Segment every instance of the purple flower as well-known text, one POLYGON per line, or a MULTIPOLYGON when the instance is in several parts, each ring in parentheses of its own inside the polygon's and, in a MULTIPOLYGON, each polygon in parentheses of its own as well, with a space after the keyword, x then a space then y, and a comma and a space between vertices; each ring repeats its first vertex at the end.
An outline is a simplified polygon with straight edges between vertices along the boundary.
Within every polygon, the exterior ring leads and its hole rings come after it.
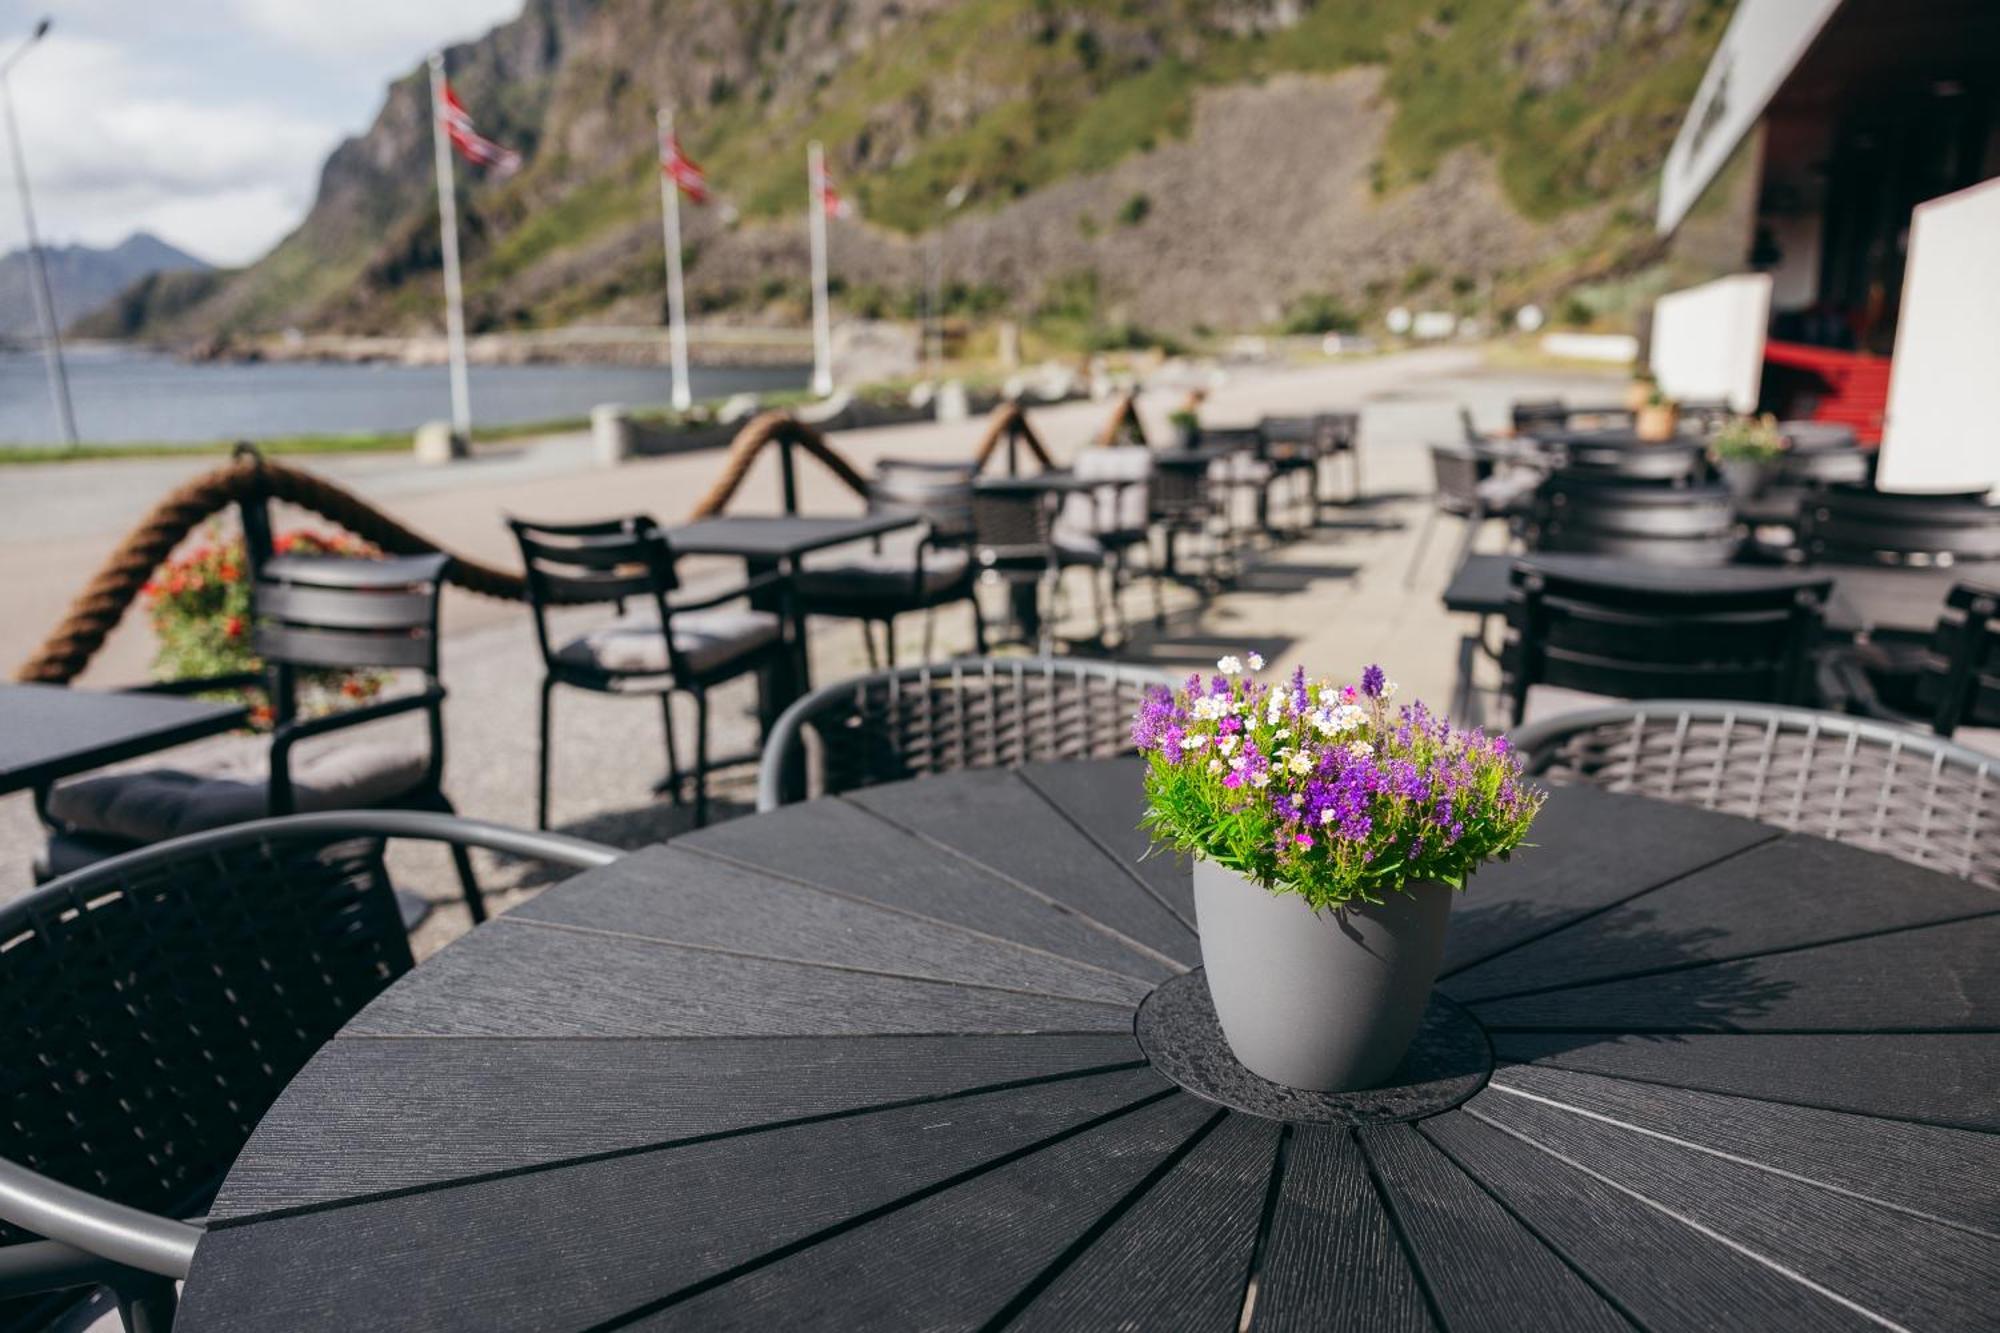
POLYGON ((1291 689, 1293 710, 1295 714, 1303 715, 1311 711, 1311 701, 1303 665, 1296 668, 1291 680, 1291 689))
POLYGON ((1381 666, 1371 664, 1363 670, 1360 683, 1362 692, 1371 698, 1380 698, 1386 683, 1386 676, 1381 666))

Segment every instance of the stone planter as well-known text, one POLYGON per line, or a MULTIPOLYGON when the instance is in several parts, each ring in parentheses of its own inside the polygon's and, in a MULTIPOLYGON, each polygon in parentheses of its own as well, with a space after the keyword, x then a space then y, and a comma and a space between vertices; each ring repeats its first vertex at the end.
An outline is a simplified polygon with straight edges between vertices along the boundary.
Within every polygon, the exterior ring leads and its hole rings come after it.
POLYGON ((1717 460, 1716 467, 1733 500, 1741 502, 1757 498, 1771 482, 1776 466, 1769 462, 1743 458, 1717 460))
POLYGON ((1299 895, 1270 893, 1228 868, 1197 860, 1193 877, 1201 950, 1216 1014, 1233 1053, 1246 1068, 1271 1082, 1314 1091, 1350 1091, 1378 1085, 1395 1072, 1418 1029, 1441 961, 1453 891, 1436 883, 1413 884, 1378 906, 1365 904, 1316 914, 1299 895))

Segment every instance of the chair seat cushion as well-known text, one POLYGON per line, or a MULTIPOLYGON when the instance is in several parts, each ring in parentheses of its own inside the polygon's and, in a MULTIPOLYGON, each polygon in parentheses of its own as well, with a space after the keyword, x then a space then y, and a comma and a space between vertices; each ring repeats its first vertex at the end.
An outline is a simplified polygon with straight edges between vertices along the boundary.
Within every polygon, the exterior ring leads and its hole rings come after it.
MULTIPOLYGON (((676 646, 692 672, 705 676, 780 640, 781 619, 774 613, 743 608, 720 607, 671 615, 676 646)), ((621 675, 659 675, 671 671, 668 651, 655 608, 647 607, 591 631, 564 644, 554 655, 560 663, 621 675)))
POLYGON ((1538 472, 1526 469, 1505 469, 1478 482, 1475 490, 1487 513, 1499 515, 1524 506, 1534 497, 1541 484, 1542 478, 1538 472))
MULTIPOLYGON (((148 767, 76 780, 55 787, 47 803, 52 818, 80 833, 148 843, 269 816, 269 738, 245 735, 212 743, 187 767, 148 767)), ((336 734, 302 741, 292 752, 289 770, 298 813, 371 807, 388 803, 416 787, 426 775, 426 745, 420 738, 386 738, 336 734)))
POLYGON ((1567 713, 1614 706, 1629 702, 1618 697, 1538 683, 1529 687, 1525 703, 1523 723, 1535 723, 1567 713))
MULTIPOLYGON (((876 601, 913 595, 915 581, 915 552, 903 554, 866 553, 801 570, 795 578, 795 591, 806 603, 876 601)), ((933 549, 923 553, 923 596, 936 596, 952 590, 966 579, 971 561, 965 551, 955 549, 933 549)))
POLYGON ((1106 547, 1096 534, 1057 526, 1051 533, 1051 540, 1058 562, 1063 565, 1100 565, 1106 560, 1106 547))
POLYGON ((1264 485, 1274 476, 1272 465, 1247 451, 1228 455, 1211 463, 1208 474, 1211 481, 1242 486, 1264 485))

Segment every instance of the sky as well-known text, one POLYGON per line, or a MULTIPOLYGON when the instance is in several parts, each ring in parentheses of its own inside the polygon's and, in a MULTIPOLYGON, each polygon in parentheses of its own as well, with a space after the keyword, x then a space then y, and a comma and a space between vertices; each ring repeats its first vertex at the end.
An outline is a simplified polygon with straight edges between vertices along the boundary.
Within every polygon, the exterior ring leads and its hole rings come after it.
MULTIPOLYGON (((523 0, 0 0, 0 60, 8 57, 44 15, 54 21, 49 35, 23 56, 9 77, 43 242, 113 245, 136 230, 148 230, 210 263, 236 265, 258 258, 300 221, 310 205, 322 162, 343 138, 366 130, 391 83, 437 45, 468 39, 519 13, 523 0)), ((25 239, 18 190, 9 161, 0 157, 0 254, 16 249, 25 239)))

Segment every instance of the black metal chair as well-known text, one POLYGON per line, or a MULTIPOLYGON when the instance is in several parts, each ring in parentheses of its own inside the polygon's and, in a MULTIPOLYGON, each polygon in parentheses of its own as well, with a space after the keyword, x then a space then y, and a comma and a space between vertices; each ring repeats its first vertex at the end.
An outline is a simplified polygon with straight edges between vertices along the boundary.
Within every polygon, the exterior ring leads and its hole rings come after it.
POLYGON ((924 612, 924 657, 930 660, 936 609, 963 601, 971 611, 975 650, 985 652, 985 633, 976 593, 978 571, 971 556, 973 473, 970 465, 883 459, 868 487, 869 512, 910 514, 922 519, 925 527, 914 549, 906 554, 876 551, 836 556, 804 566, 793 576, 797 610, 803 615, 860 620, 871 667, 877 660, 871 624, 881 625, 887 665, 896 665, 894 622, 901 614, 924 612))
POLYGON ((1066 493, 1065 488, 1030 477, 978 479, 973 485, 973 556, 983 578, 1008 587, 1010 616, 1007 642, 1029 642, 1042 656, 1052 653, 1062 573, 1073 568, 1087 569, 1099 641, 1108 639, 1110 627, 1100 576, 1111 559, 1106 549, 1089 535, 1058 529, 1057 521, 1066 493))
POLYGON ((604 694, 658 697, 661 706, 668 773, 659 788, 678 804, 685 780, 673 744, 672 695, 690 694, 696 705, 695 822, 705 824, 708 811, 708 690, 733 679, 778 666, 790 652, 786 612, 726 607, 773 587, 789 602, 784 575, 771 573, 692 601, 672 601, 679 583, 670 542, 649 516, 639 516, 563 526, 508 520, 521 550, 527 591, 545 671, 540 693, 537 827, 549 825, 553 693, 558 685, 604 694), (552 634, 548 615, 559 606, 615 604, 619 618, 559 643, 552 634), (625 602, 637 601, 638 609, 625 613, 625 602))
POLYGON ((1562 399, 1518 400, 1512 404, 1510 412, 1511 423, 1516 436, 1531 436, 1562 431, 1567 428, 1570 415, 1569 409, 1562 399))
POLYGON ((1616 483, 1680 486, 1692 484, 1706 474, 1708 463, 1702 446, 1684 439, 1639 444, 1620 437, 1593 438, 1587 434, 1564 435, 1550 447, 1557 471, 1576 480, 1597 480, 1616 483))
POLYGON ((1542 488, 1536 505, 1532 546, 1539 551, 1596 554, 1678 566, 1716 567, 1733 561, 1743 543, 1730 493, 1721 486, 1664 487, 1626 484, 1558 471, 1542 488))
POLYGON ((2000 889, 2000 760, 1934 737, 1827 712, 1675 699, 1570 712, 1521 729, 1513 735, 1530 773, 1548 780, 1576 782, 1688 804, 1866 848, 2000 889))
POLYGON ((408 838, 495 850, 581 868, 607 864, 621 853, 577 840, 423 812, 335 812, 263 820, 195 834, 98 862, 0 907, 0 1208, 0 1329, 25 1331, 104 1308, 106 1287, 130 1330, 163 1333, 174 1320, 175 1281, 185 1277, 201 1229, 180 1219, 201 1216, 259 1119, 314 1053, 350 1018, 413 964, 383 860, 383 839, 408 838))
POLYGON ((1530 691, 1541 687, 1533 709, 1541 716, 1567 705, 1613 698, 1710 698, 1793 704, 1808 698, 1830 579, 1725 571, 1710 579, 1685 571, 1580 574, 1537 567, 1530 557, 1514 569, 1507 641, 1500 658, 1512 724, 1529 721, 1530 691))
POLYGON ((1834 485, 1815 496, 1802 512, 1800 544, 1806 558, 1815 562, 1912 566, 1943 566, 1982 561, 2000 561, 2000 506, 1989 504, 1981 493, 1931 495, 1883 493, 1859 487, 1834 485))
POLYGON ((794 703, 773 728, 760 765, 758 809, 765 812, 794 800, 964 769, 1012 766, 1035 761, 1109 757, 1132 752, 1131 719, 1149 688, 1174 686, 1172 678, 1148 668, 1076 660, 984 658, 866 675, 824 687, 794 703))
POLYGON ((1134 573, 1135 553, 1144 552, 1145 572, 1153 586, 1156 624, 1164 624, 1165 614, 1160 563, 1151 549, 1156 452, 1141 443, 1087 447, 1072 460, 1071 476, 1088 487, 1066 493, 1052 529, 1055 540, 1084 548, 1094 545, 1103 551, 1113 613, 1122 637, 1130 634, 1121 598, 1134 573))
POLYGON ((1961 582, 1950 591, 1930 642, 1912 649, 1900 644, 1860 643, 1829 654, 1823 665, 1822 693, 1839 701, 1844 710, 1890 724, 1923 728, 1986 753, 2000 753, 2000 575, 1988 587, 1961 582))
POLYGON ((1259 427, 1202 427, 1199 436, 1200 448, 1227 452, 1209 464, 1209 480, 1212 492, 1219 498, 1233 544, 1247 544, 1258 532, 1273 537, 1278 532, 1272 521, 1271 499, 1279 480, 1279 471, 1266 456, 1266 441, 1259 427), (1251 499, 1251 518, 1247 524, 1238 523, 1238 495, 1251 499))
POLYGON ((1487 520, 1498 518, 1514 522, 1533 513, 1533 499, 1542 480, 1540 472, 1513 462, 1512 457, 1494 449, 1468 446, 1431 446, 1434 481, 1432 504, 1423 521, 1403 583, 1413 587, 1440 514, 1460 519, 1464 527, 1451 564, 1454 571, 1462 565, 1487 520))
POLYGON ((1354 412, 1325 412, 1304 416, 1265 416, 1257 427, 1264 441, 1264 454, 1280 478, 1297 478, 1302 486, 1301 505, 1308 517, 1307 526, 1317 520, 1322 505, 1343 503, 1325 496, 1321 482, 1322 464, 1345 457, 1348 467, 1348 504, 1355 503, 1363 494, 1358 438, 1359 414, 1354 412))
MULTIPOLYGON (((265 687, 275 719, 270 737, 243 735, 210 747, 199 767, 152 766, 75 780, 53 788, 41 811, 52 832, 41 869, 45 878, 145 844, 267 816, 342 809, 406 809, 452 813, 443 789, 445 750, 442 708, 446 693, 439 676, 438 602, 450 557, 436 554, 372 560, 279 555, 258 565, 252 591, 252 644, 265 665, 265 687), (329 669, 417 672, 421 685, 413 691, 315 716, 302 712, 301 694, 312 673, 329 669), (349 736, 354 729, 412 714, 422 714, 426 733, 421 745, 412 737, 349 736)), ((461 853, 457 867, 466 904, 475 922, 486 919, 484 904, 469 861, 461 853)), ((412 899, 405 913, 413 925, 426 905, 412 899)))
POLYGON ((1157 450, 1151 494, 1152 517, 1162 536, 1162 573, 1169 578, 1181 578, 1177 548, 1180 537, 1196 538, 1204 544, 1201 586, 1210 592, 1219 586, 1233 559, 1226 543, 1226 516, 1210 484, 1206 463, 1176 457, 1176 450, 1157 450))

